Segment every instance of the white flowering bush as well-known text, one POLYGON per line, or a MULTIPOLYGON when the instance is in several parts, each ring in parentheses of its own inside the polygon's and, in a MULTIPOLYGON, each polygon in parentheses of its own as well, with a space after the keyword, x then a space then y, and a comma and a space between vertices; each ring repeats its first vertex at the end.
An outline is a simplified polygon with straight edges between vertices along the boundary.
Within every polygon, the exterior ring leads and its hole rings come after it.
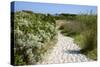
POLYGON ((47 51, 51 49, 54 45, 55 44, 52 44, 56 42, 56 38, 57 32, 55 27, 56 27, 55 21, 54 20, 52 16, 48 14, 49 15, 41 14, 37 14, 30 11, 18 11, 20 12, 15 12, 14 15, 14 52, 15 60, 14 64, 16 65, 31 64, 35 64, 40 60, 42 60, 42 58, 47 51))

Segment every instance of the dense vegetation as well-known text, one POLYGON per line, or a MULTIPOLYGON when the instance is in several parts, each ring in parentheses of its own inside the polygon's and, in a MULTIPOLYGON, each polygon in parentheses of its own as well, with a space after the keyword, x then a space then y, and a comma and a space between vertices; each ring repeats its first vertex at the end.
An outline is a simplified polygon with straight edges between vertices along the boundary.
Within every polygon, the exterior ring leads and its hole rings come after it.
POLYGON ((79 15, 73 16, 70 17, 74 19, 72 20, 71 21, 68 17, 67 19, 68 15, 66 15, 64 20, 65 20, 67 21, 63 24, 62 25, 60 28, 61 31, 64 35, 73 37, 75 40, 75 42, 83 49, 79 50, 82 51, 80 52, 86 55, 88 56, 86 57, 88 57, 95 60, 97 59, 97 16, 92 14, 86 15, 88 14, 83 14, 79 15))
POLYGON ((57 20, 61 20, 59 19, 64 20, 74 20, 77 15, 75 14, 67 14, 64 13, 60 14, 55 14, 55 16, 52 16, 57 20))
POLYGON ((14 31, 14 56, 15 58, 14 65, 20 65, 31 64, 35 64, 40 61, 42 61, 43 57, 45 57, 48 52, 53 49, 54 46, 57 41, 57 31, 56 27, 57 23, 56 21, 63 20, 63 24, 60 24, 59 30, 62 31, 60 32, 66 36, 70 36, 74 38, 76 43, 82 48, 80 51, 82 53, 86 55, 90 58, 96 60, 97 58, 97 16, 92 14, 87 15, 87 14, 76 15, 74 14, 62 14, 54 15, 46 14, 34 13, 30 11, 19 11, 11 14, 15 16, 11 18, 13 19, 12 24, 14 24, 14 29, 12 30, 12 34, 14 31))
POLYGON ((79 21, 83 24, 82 25, 84 24, 83 29, 84 27, 84 30, 82 29, 84 31, 80 32, 80 34, 75 37, 75 40, 79 45, 82 49, 81 50, 82 53, 87 55, 88 57, 92 59, 97 60, 97 16, 95 15, 90 14, 92 15, 81 15, 77 17, 77 21, 79 21))
POLYGON ((35 64, 39 61, 43 60, 42 59, 45 55, 46 54, 50 51, 50 48, 51 50, 53 46, 54 48, 54 42, 55 44, 57 39, 56 38, 57 34, 56 30, 55 26, 56 28, 56 24, 54 20, 51 15, 47 14, 47 15, 44 14, 34 13, 30 11, 17 11, 19 12, 11 13, 15 16, 11 19, 15 21, 11 23, 14 24, 14 30, 11 31, 14 32, 14 56, 15 58, 14 65, 20 65, 31 64, 35 64))

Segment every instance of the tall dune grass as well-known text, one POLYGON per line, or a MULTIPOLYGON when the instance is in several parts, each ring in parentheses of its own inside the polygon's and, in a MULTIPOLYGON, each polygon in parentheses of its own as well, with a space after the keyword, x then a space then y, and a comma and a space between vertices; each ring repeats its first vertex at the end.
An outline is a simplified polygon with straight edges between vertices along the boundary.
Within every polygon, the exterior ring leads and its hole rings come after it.
MULTIPOLYGON (((69 20, 64 23, 66 24, 63 24, 60 28, 60 29, 62 33, 63 34, 67 36, 72 36, 75 40, 75 42, 83 49, 79 50, 84 54, 88 56, 90 58, 96 60, 97 58, 97 15, 91 14, 87 15, 89 14, 79 14, 81 15, 77 15, 72 17, 74 19, 72 20, 69 19, 69 20)), ((65 19, 66 20, 69 18, 65 19)))
POLYGON ((78 43, 78 45, 82 48, 81 51, 82 53, 87 55, 89 57, 95 60, 97 59, 97 16, 95 15, 80 15, 82 16, 78 16, 76 20, 79 21, 81 21, 79 22, 85 25, 84 29, 86 30, 84 30, 79 34, 81 35, 77 35, 75 38, 76 43, 78 43))

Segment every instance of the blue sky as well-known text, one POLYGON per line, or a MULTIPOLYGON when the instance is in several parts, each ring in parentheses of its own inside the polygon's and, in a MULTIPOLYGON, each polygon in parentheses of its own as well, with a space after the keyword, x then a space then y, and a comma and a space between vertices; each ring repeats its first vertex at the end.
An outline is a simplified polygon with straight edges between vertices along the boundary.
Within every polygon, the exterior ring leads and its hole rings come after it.
MULTIPOLYGON (((95 6, 79 5, 75 5, 67 4, 55 4, 47 3, 43 3, 29 2, 15 1, 14 3, 14 12, 24 10, 28 10, 38 13, 46 13, 55 14, 64 13, 77 14, 84 13, 88 13, 92 10, 93 13, 97 13, 97 7, 95 6)), ((12 10, 13 12, 13 9, 11 9, 12 10)))

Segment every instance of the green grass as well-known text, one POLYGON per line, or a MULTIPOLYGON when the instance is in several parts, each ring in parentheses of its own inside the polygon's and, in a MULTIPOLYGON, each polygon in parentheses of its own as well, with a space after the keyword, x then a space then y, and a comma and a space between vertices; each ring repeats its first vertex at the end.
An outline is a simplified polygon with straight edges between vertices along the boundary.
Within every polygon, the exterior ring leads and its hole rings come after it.
POLYGON ((76 43, 78 43, 78 45, 82 48, 81 51, 83 54, 88 55, 86 56, 92 59, 97 60, 97 19, 96 15, 88 15, 90 16, 86 15, 81 16, 83 15, 79 16, 78 18, 78 22, 79 21, 86 26, 85 27, 84 29, 86 29, 79 34, 81 35, 77 35, 75 39, 76 43), (80 17, 80 18, 79 19, 79 17, 80 17))
POLYGON ((97 59, 97 45, 96 41, 97 43, 96 34, 92 33, 95 31, 89 31, 87 32, 81 33, 81 34, 74 37, 75 38, 75 42, 83 49, 80 50, 81 52, 82 53, 86 55, 88 56, 86 57, 88 57, 95 60, 97 59))
POLYGON ((69 36, 74 38, 75 39, 75 43, 76 43, 81 47, 81 51, 80 49, 81 53, 82 53, 86 55, 88 57, 94 60, 97 60, 97 16, 95 15, 91 15, 93 14, 88 15, 84 14, 86 15, 82 14, 81 15, 77 15, 72 17, 73 19, 73 21, 69 19, 68 21, 70 21, 70 23, 66 23, 62 26, 59 28, 61 30, 62 34, 66 35, 64 36, 69 36))

